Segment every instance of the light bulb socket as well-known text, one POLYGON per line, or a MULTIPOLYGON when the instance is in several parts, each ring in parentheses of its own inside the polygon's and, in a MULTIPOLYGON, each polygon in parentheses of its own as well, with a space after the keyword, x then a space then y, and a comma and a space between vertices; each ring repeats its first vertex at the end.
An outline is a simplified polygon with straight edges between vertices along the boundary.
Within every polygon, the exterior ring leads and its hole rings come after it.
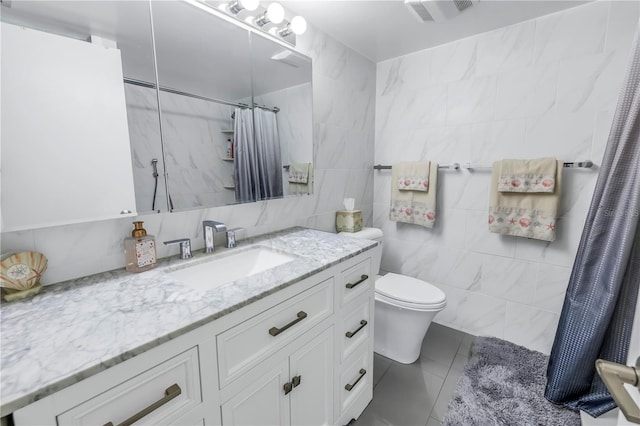
POLYGON ((277 33, 279 36, 284 38, 293 33, 292 29, 291 28, 290 23, 287 23, 284 27, 278 30, 277 33))
POLYGON ((240 5, 239 1, 235 0, 229 4, 229 9, 232 13, 236 14, 243 10, 244 8, 240 5))
POLYGON ((256 25, 262 27, 268 23, 272 21, 268 20, 267 13, 265 13, 255 20, 256 25))

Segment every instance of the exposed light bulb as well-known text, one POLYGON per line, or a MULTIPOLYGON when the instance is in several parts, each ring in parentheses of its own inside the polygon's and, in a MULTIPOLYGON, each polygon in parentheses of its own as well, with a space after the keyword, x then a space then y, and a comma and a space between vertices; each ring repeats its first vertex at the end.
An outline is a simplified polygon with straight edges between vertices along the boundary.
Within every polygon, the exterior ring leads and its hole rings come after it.
POLYGON ((279 3, 271 3, 264 14, 256 20, 256 24, 262 27, 263 26, 270 22, 274 24, 278 24, 282 22, 285 14, 284 9, 279 3))
POLYGON ((266 13, 270 21, 275 24, 280 24, 284 20, 285 12, 283 7, 278 3, 271 3, 268 7, 266 13))
POLYGON ((306 31, 307 27, 307 23, 304 17, 300 16, 296 16, 292 18, 290 25, 292 31, 297 35, 301 35, 306 31))
POLYGON ((242 10, 253 11, 257 9, 259 4, 259 0, 233 0, 229 5, 229 9, 232 13, 237 14, 242 10))

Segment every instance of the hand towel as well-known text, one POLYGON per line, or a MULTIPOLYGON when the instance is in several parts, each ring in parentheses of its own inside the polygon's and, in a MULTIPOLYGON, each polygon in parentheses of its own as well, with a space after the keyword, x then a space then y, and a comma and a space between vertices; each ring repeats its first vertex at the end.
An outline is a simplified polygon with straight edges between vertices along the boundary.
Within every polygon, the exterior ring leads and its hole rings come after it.
MULTIPOLYGON (((291 164, 289 174, 289 194, 294 195, 312 194, 313 176, 313 167, 311 163, 299 163, 297 164, 291 164), (291 174, 293 167, 297 170, 304 170, 306 173, 306 180, 304 183, 300 182, 292 181, 291 174)), ((297 179, 302 180, 302 177, 297 179)))
POLYGON ((428 192, 429 188, 429 182, 430 162, 406 162, 402 163, 398 163, 392 167, 397 168, 398 172, 397 178, 393 181, 397 183, 398 190, 406 190, 428 192))
MULTIPOLYGON (((547 193, 554 193, 556 181, 557 162, 554 157, 543 158, 528 160, 504 160, 500 161, 500 165, 498 185, 498 191, 503 192, 547 193)), ((562 169, 562 163, 558 166, 562 169)))
POLYGON ((547 241, 554 241, 556 236, 556 225, 557 211, 560 198, 563 162, 558 160, 555 178, 555 191, 551 193, 526 193, 504 192, 497 191, 501 168, 501 161, 497 161, 493 165, 488 224, 490 232, 536 239, 547 241))
POLYGON ((399 190, 396 184, 398 181, 399 175, 402 171, 401 167, 392 166, 391 202, 389 219, 393 221, 416 224, 429 228, 434 228, 436 217, 436 194, 438 165, 432 161, 429 170, 429 186, 430 188, 428 192, 399 190))
POLYGON ((294 183, 302 183, 306 184, 308 182, 310 163, 294 163, 289 166, 289 170, 288 181, 294 183))

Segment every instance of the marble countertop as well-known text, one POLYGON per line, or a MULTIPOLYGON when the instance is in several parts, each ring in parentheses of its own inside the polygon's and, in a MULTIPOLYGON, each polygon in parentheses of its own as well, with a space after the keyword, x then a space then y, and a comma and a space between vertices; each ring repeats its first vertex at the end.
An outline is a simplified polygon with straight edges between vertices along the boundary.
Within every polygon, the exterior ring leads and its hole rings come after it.
POLYGON ((195 251, 193 259, 181 260, 176 256, 160 260, 158 268, 134 275, 121 269, 45 287, 39 295, 27 300, 2 304, 0 311, 1 336, 0 340, 1 414, 5 415, 174 338, 358 254, 376 246, 375 242, 302 228, 294 228, 242 241, 233 249, 217 249, 213 255, 195 251), (178 266, 206 261, 233 251, 243 250, 256 245, 270 247, 296 256, 295 260, 286 264, 208 291, 192 290, 173 280, 168 273, 178 266), (165 320, 156 321, 160 314, 165 320))

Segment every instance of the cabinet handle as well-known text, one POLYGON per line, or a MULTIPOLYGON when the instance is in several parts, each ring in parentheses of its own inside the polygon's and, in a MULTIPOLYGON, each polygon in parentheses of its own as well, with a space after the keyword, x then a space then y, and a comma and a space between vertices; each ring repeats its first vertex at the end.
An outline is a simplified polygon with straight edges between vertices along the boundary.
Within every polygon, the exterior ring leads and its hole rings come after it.
POLYGON ((368 275, 362 274, 360 280, 359 280, 353 284, 349 283, 346 284, 346 288, 350 289, 355 287, 361 283, 365 281, 369 278, 368 275))
POLYGON ((299 374, 298 376, 294 376, 292 379, 292 387, 294 388, 301 384, 301 377, 299 374))
POLYGON ((284 389, 284 394, 286 395, 292 391, 293 389, 301 384, 301 377, 299 374, 298 376, 294 376, 290 382, 285 383, 283 387, 284 389))
POLYGON ((366 374, 366 370, 364 369, 360 369, 359 372, 360 376, 357 378, 353 384, 349 384, 345 385, 345 389, 348 391, 351 391, 358 383, 364 376, 366 374))
POLYGON ((367 321, 365 320, 361 320, 360 322, 360 326, 355 330, 352 332, 346 332, 345 336, 348 338, 352 338, 354 336, 363 328, 367 325, 367 321))
POLYGON ((304 319, 308 316, 307 315, 304 311, 301 311, 297 313, 297 318, 291 322, 287 324, 281 328, 273 327, 269 330, 269 334, 272 336, 276 336, 304 319))
MULTIPOLYGON (((152 412, 156 410, 173 399, 180 395, 182 391, 178 384, 174 384, 167 388, 164 393, 166 395, 162 398, 121 423, 117 426, 129 426, 138 421, 152 412)), ((108 422, 103 426, 114 426, 112 422, 108 422)))

